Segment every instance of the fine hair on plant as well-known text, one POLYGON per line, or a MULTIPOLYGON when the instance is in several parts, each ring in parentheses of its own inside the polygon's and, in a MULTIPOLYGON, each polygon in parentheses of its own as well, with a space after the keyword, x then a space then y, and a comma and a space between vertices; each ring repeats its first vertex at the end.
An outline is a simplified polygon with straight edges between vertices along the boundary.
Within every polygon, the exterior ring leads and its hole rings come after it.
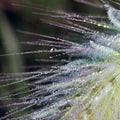
POLYGON ((11 1, 10 4, 13 8, 18 9, 20 16, 22 16, 24 25, 19 24, 13 28, 3 11, 0 12, 1 17, 0 20, 0 28, 2 39, 2 43, 5 47, 5 52, 0 52, 0 59, 4 61, 9 61, 10 65, 9 67, 4 69, 8 72, 0 72, 0 111, 4 111, 0 118, 0 120, 120 120, 120 69, 120 18, 120 0, 72 0, 73 3, 81 7, 78 12, 67 9, 53 8, 46 5, 39 5, 36 3, 11 1), (9 38, 11 41, 12 46, 11 48, 9 38), (10 70, 7 69, 12 66, 10 70), (30 22, 34 20, 34 23, 30 22))

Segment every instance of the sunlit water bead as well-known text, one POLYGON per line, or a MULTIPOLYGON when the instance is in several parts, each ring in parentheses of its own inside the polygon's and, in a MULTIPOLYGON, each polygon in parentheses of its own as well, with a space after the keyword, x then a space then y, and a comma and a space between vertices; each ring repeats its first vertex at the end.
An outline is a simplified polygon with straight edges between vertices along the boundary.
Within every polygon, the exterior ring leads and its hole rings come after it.
MULTIPOLYGON (((28 118, 26 114, 25 116, 20 118, 20 119, 32 119, 45 120, 49 119, 50 120, 57 118, 57 116, 59 116, 61 112, 58 108, 61 106, 65 106, 67 103, 65 98, 65 102, 64 100, 64 96, 72 102, 74 103, 73 106, 78 106, 82 103, 80 103, 74 98, 73 102, 69 96, 72 95, 74 96, 74 94, 80 91, 80 90, 85 93, 85 91, 89 92, 88 88, 91 90, 94 84, 96 85, 96 80, 98 81, 97 84, 102 81, 106 81, 106 77, 105 80, 103 79, 105 74, 100 74, 102 79, 99 81, 99 77, 96 75, 98 75, 100 70, 106 67, 103 65, 103 68, 102 65, 98 65, 98 61, 101 60, 105 60, 109 58, 110 57, 118 56, 119 54, 118 52, 120 47, 119 46, 119 34, 115 35, 101 36, 101 34, 97 34, 97 37, 91 41, 87 43, 81 44, 70 44, 70 48, 68 48, 65 52, 71 55, 77 56, 89 59, 89 58, 93 60, 91 63, 91 60, 79 60, 71 62, 64 66, 60 66, 58 72, 61 74, 56 74, 53 76, 48 77, 46 73, 46 78, 41 80, 41 79, 34 83, 38 84, 47 82, 51 82, 50 86, 44 85, 45 91, 47 94, 46 90, 47 91, 51 92, 50 96, 48 93, 48 97, 45 96, 42 100, 46 102, 48 99, 45 98, 50 98, 49 103, 52 99, 55 100, 59 100, 50 105, 48 103, 44 108, 39 110, 33 111, 35 113, 31 114, 28 113, 28 118), (61 100, 54 98, 61 93, 65 93, 62 96, 61 100), (84 83, 88 83, 86 82, 91 82, 92 86, 90 86, 90 84, 89 83, 87 88, 84 83), (89 65, 90 67, 92 69, 89 69, 89 65), (89 77, 91 79, 86 79, 89 77), (54 82, 54 84, 51 84, 52 82, 54 82), (98 71, 97 67, 98 68, 100 69, 98 71), (93 76, 94 77, 96 78, 94 80, 93 76), (93 62, 93 61, 96 61, 97 62, 93 62), (84 89, 81 88, 85 87, 84 88, 84 89)), ((94 97, 93 98, 92 105, 92 109, 96 109, 94 107, 95 103, 97 107, 104 97, 104 95, 106 95, 108 91, 112 91, 112 89, 111 84, 107 83, 101 92, 97 91, 99 93, 94 97)), ((79 26, 80 30, 78 29, 76 28, 76 32, 78 30, 78 32, 82 32, 81 30, 88 35, 90 35, 87 33, 92 33, 93 31, 84 27, 83 31, 83 27, 79 26)), ((37 94, 39 95, 41 94, 39 90, 38 90, 36 94, 35 91, 32 95, 33 100, 34 98, 37 94)), ((77 113, 81 110, 79 107, 78 109, 74 109, 76 113, 81 114, 83 113, 77 113)), ((74 118, 77 118, 77 116, 73 111, 70 115, 75 116, 74 118)), ((106 66, 107 67, 112 65, 113 64, 106 65, 108 64, 103 62, 106 66)), ((67 120, 74 120, 73 117, 67 120)), ((69 27, 68 25, 68 28, 74 29, 74 27, 69 27)), ((89 100, 93 97, 91 96, 93 95, 89 96, 89 100)), ((86 117, 85 115, 84 120, 87 119, 87 115, 86 117)), ((113 22, 109 16, 109 18, 113 24, 113 22)), ((108 72, 108 68, 104 73, 108 72)), ((97 118, 99 118, 100 117, 98 113, 97 118)), ((75 27, 78 27, 77 25, 74 24, 75 27)), ((54 51, 52 48, 50 52, 54 51)), ((115 72, 116 70, 116 66, 114 70, 115 72)), ((79 97, 84 97, 80 94, 81 96, 79 97)), ((86 112, 86 113, 90 110, 84 112, 86 112)), ((87 23, 86 20, 85 23, 87 23)), ((97 25, 100 26, 100 25, 101 24, 97 25)), ((93 35, 95 35, 94 32, 93 35)), ((86 97, 88 97, 87 94, 86 97)), ((64 109, 63 112, 65 112, 64 109)), ((43 51, 38 51, 41 52, 43 51)), ((112 69, 111 67, 109 68, 112 69)))
POLYGON ((91 59, 95 61, 102 60, 104 60, 110 57, 119 55, 120 54, 116 51, 108 47, 98 44, 94 43, 96 42, 91 41, 90 42, 83 45, 71 46, 71 51, 69 51, 69 54, 73 56, 86 57, 91 59))
MULTIPOLYGON (((61 83, 52 85, 47 88, 49 92, 50 90, 55 91, 55 89, 56 89, 58 93, 62 93, 62 92, 67 95, 64 95, 67 97, 68 95, 68 97, 64 102, 64 100, 61 100, 65 97, 63 96, 63 97, 58 103, 57 101, 56 106, 57 107, 52 107, 52 106, 48 108, 47 107, 44 113, 44 111, 42 112, 43 111, 38 111, 38 114, 36 111, 37 115, 33 118, 42 118, 42 116, 44 116, 46 120, 47 117, 45 116, 48 116, 48 118, 54 114, 52 113, 57 113, 57 109, 55 108, 60 106, 62 106, 60 105, 64 106, 63 104, 65 101, 67 102, 69 102, 69 100, 69 98, 72 103, 76 103, 78 101, 75 99, 72 100, 71 96, 70 98, 69 95, 73 95, 79 91, 79 90, 84 88, 78 86, 82 86, 84 83, 88 82, 90 82, 86 80, 87 78, 87 76, 89 76, 90 79, 91 77, 89 75, 91 74, 92 70, 92 68, 89 72, 89 69, 86 69, 89 68, 89 65, 83 65, 83 67, 82 65, 83 69, 79 69, 78 71, 79 73, 80 74, 76 75, 77 70, 75 73, 74 69, 72 69, 74 70, 69 73, 72 74, 76 77, 74 78, 70 77, 70 78, 68 76, 70 75, 65 76, 64 78, 62 78, 63 76, 61 76, 61 78, 63 82, 61 83), (80 76, 81 73, 85 74, 84 75, 84 76, 80 76), (67 82, 65 79, 66 76, 67 80, 69 78, 69 79, 67 82), (80 78, 84 78, 84 79, 83 80, 80 78), (87 68, 85 69, 84 69, 85 67, 87 68), (87 74, 85 73, 86 71, 87 73, 87 74), (66 100, 68 99, 68 101, 67 101, 66 100), (85 78, 85 76, 86 77, 86 79, 85 78), (51 113, 52 115, 50 115, 51 113)), ((77 67, 77 64, 84 64, 85 61, 82 61, 80 60, 75 62, 74 60, 73 66, 76 67, 77 67)), ((72 64, 71 62, 71 64, 69 63, 67 67, 68 67, 69 70, 69 65, 71 68, 72 64)), ((95 69, 95 66, 97 66, 95 63, 92 67, 95 69)), ((92 80, 93 80, 93 76, 92 74, 92 80)), ((65 66, 61 67, 61 68, 65 68, 63 67, 65 66)), ((95 70, 92 72, 97 71, 95 70)), ((58 112, 60 113, 59 109, 58 112)), ((58 78, 56 77, 55 77, 56 79, 58 78)), ((54 94, 56 94, 55 92, 54 94)))
POLYGON ((115 35, 108 35, 104 36, 106 35, 100 36, 96 35, 98 36, 94 39, 91 37, 94 42, 100 45, 102 45, 110 48, 118 52, 120 52, 120 34, 119 33, 115 35))
POLYGON ((118 102, 119 104, 119 100, 118 99, 114 99, 116 95, 116 93, 120 93, 116 90, 118 89, 119 91, 119 85, 117 84, 120 84, 119 79, 119 65, 111 65, 98 77, 97 76, 98 81, 99 81, 97 85, 93 86, 94 87, 90 92, 89 90, 90 94, 86 95, 86 99, 88 96, 88 104, 82 105, 85 107, 82 113, 80 108, 82 104, 78 103, 76 108, 75 108, 70 116, 70 120, 74 119, 79 120, 80 118, 84 120, 97 120, 99 117, 102 120, 106 120, 105 118, 109 118, 111 119, 106 119, 109 120, 117 120, 112 118, 114 118, 114 116, 118 117, 117 113, 115 116, 115 110, 114 112, 115 109, 118 114, 118 108, 119 107, 115 108, 118 102), (108 97, 105 96, 109 96, 109 100, 108 97), (115 106, 112 105, 114 104, 115 106), (114 107, 114 110, 113 109, 114 107), (106 115, 108 116, 105 116, 106 115))
POLYGON ((108 8, 107 13, 109 18, 112 23, 119 29, 120 29, 120 10, 114 8, 110 6, 106 6, 108 7, 107 10, 108 8))
MULTIPOLYGON (((110 35, 109 33, 109 35, 105 34, 96 34, 96 31, 92 36, 91 34, 91 39, 96 43, 104 46, 109 47, 114 50, 120 52, 120 10, 116 9, 111 6, 107 4, 105 4, 106 10, 108 16, 108 20, 109 19, 111 23, 110 23, 111 25, 105 26, 109 28, 109 26, 111 26, 111 30, 113 31, 113 34, 110 35), (115 30, 118 32, 114 33, 114 31, 115 30), (113 24, 113 28, 112 26, 113 24)), ((104 28, 106 27, 104 26, 100 23, 97 25, 100 26, 104 28)))

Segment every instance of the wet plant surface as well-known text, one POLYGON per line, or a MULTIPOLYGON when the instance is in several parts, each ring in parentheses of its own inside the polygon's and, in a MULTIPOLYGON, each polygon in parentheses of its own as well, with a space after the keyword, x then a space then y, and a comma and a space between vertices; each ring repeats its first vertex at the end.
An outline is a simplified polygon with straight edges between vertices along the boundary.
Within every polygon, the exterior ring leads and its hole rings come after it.
POLYGON ((44 0, 46 1, 26 1, 28 2, 14 0, 9 1, 5 0, 0 2, 1 7, 0 16, 0 31, 1 35, 0 40, 1 47, 0 48, 0 64, 1 68, 0 79, 0 120, 63 120, 120 120, 120 114, 119 99, 120 93, 119 89, 120 83, 120 68, 119 64, 120 60, 119 54, 120 50, 120 33, 119 35, 120 27, 120 9, 119 11, 120 2, 111 0, 107 1, 101 0, 74 0, 68 1, 58 0, 55 2, 44 0))

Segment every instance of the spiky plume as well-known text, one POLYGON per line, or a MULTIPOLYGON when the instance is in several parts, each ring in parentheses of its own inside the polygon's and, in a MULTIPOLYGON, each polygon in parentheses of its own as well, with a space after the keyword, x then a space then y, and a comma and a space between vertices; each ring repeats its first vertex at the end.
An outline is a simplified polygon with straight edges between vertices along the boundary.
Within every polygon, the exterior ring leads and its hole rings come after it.
MULTIPOLYGON (((65 12, 58 10, 53 10, 48 8, 38 7, 32 5, 12 3, 13 6, 22 7, 30 10, 32 15, 39 16, 37 17, 43 16, 42 21, 50 25, 55 26, 74 33, 81 36, 82 43, 76 43, 63 38, 55 37, 17 28, 19 29, 15 30, 20 34, 28 36, 33 36, 39 38, 37 41, 20 42, 21 44, 37 46, 49 46, 51 49, 43 50, 34 50, 0 55, 1 57, 8 56, 24 55, 31 54, 50 53, 54 54, 49 60, 45 60, 37 59, 40 61, 65 62, 65 64, 60 66, 54 66, 46 70, 38 70, 30 72, 10 73, 1 73, 0 80, 2 84, 0 85, 0 89, 9 87, 13 85, 24 83, 24 85, 17 88, 17 90, 14 89, 12 93, 7 94, 0 97, 0 101, 5 101, 5 104, 0 106, 2 108, 7 108, 8 112, 4 116, 0 118, 0 120, 8 119, 17 120, 56 120, 60 119, 69 120, 120 120, 120 97, 119 99, 120 93, 119 89, 120 83, 120 65, 119 67, 120 58, 119 54, 120 50, 120 41, 119 39, 120 23, 119 19, 120 15, 120 11, 112 6, 109 1, 105 1, 101 0, 94 3, 87 0, 75 0, 76 2, 80 2, 80 4, 86 4, 87 6, 96 7, 102 10, 106 10, 106 15, 81 15, 74 13, 65 12), (76 60, 56 60, 54 59, 63 55, 67 55, 70 57, 76 57, 76 60), (98 27, 96 29, 90 27, 92 26, 98 27), (61 21, 57 20, 61 18, 61 21), (99 30, 101 27, 102 31, 99 30)), ((71 38, 74 39, 75 36, 71 38)))

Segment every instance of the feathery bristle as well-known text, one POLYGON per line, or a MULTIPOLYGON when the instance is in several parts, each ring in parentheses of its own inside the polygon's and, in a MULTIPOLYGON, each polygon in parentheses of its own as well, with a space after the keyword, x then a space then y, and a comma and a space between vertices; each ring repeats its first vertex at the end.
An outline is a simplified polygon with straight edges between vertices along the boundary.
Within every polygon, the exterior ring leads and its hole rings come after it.
POLYGON ((101 0, 87 1, 89 0, 73 0, 80 4, 91 7, 98 8, 102 11, 102 10, 107 12, 104 14, 96 15, 90 14, 92 15, 80 14, 72 12, 65 12, 61 10, 53 10, 49 8, 36 5, 21 3, 11 3, 12 5, 20 8, 24 8, 29 11, 31 16, 35 17, 45 25, 51 26, 64 31, 67 31, 68 33, 63 33, 62 36, 49 35, 38 32, 34 32, 38 30, 31 31, 26 28, 18 28, 16 31, 17 34, 25 36, 25 40, 20 41, 19 43, 26 46, 30 46, 32 48, 29 50, 24 50, 20 52, 8 53, 4 54, 0 54, 0 58, 12 56, 27 55, 34 55, 34 61, 42 64, 43 62, 47 63, 50 62, 55 64, 49 68, 50 67, 40 67, 39 69, 32 71, 27 71, 12 73, 0 73, 0 90, 5 92, 0 95, 0 109, 7 109, 3 116, 1 116, 0 120, 58 120, 120 120, 120 106, 119 108, 120 100, 120 93, 119 89, 120 83, 120 54, 120 39, 119 41, 120 33, 119 35, 120 27, 120 11, 111 5, 110 2, 119 5, 119 1, 116 2, 112 0, 107 1, 101 0), (49 54, 49 58, 40 58, 39 55, 44 55, 47 53, 49 54), (77 35, 79 36, 79 43, 74 41, 77 35), (61 59, 62 56, 68 57, 68 59, 65 58, 61 59), (37 57, 33 54, 38 54, 38 59, 37 57), (29 41, 27 37, 31 38, 29 41), (8 92, 9 88, 12 90, 8 92))

